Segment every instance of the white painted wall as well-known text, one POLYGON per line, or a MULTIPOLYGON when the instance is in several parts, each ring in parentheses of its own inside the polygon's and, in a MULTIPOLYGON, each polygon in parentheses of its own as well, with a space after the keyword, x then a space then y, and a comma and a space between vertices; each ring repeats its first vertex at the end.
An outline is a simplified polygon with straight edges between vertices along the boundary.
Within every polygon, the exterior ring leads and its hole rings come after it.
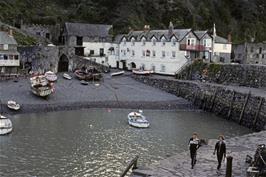
POLYGON ((219 53, 226 53, 231 54, 232 48, 232 44, 225 44, 215 43, 214 46, 214 52, 219 53))
POLYGON ((0 66, 20 66, 20 61, 18 60, 0 60, 0 66))

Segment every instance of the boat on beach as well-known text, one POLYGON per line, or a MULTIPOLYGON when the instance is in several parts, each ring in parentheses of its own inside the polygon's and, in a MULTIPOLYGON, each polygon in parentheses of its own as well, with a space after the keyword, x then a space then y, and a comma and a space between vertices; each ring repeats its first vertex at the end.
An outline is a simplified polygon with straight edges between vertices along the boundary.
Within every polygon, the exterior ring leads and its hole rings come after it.
POLYGON ((132 70, 133 73, 137 75, 149 75, 154 73, 154 71, 152 70, 132 70))
POLYGON ((47 72, 46 72, 44 76, 45 76, 45 77, 48 81, 53 82, 57 81, 57 76, 54 72, 50 71, 49 71, 47 72))
POLYGON ((150 124, 146 118, 142 113, 141 109, 139 112, 132 112, 128 114, 128 121, 129 125, 134 126, 132 127, 143 128, 147 128, 151 125, 150 124))
POLYGON ((101 71, 100 73, 95 67, 91 67, 88 69, 79 69, 74 72, 75 76, 80 80, 91 81, 96 81, 101 79, 102 77, 101 71))
POLYGON ((48 81, 44 75, 38 75, 40 76, 35 76, 31 78, 30 79, 31 85, 31 89, 32 93, 38 96, 42 97, 46 97, 53 93, 54 90, 53 85, 53 84, 48 81))
POLYGON ((71 80, 72 78, 69 74, 65 73, 63 74, 63 78, 68 79, 66 80, 71 80))
POLYGON ((118 71, 120 72, 115 72, 111 73, 112 78, 114 76, 116 76, 122 75, 126 72, 124 71, 118 71))
POLYGON ((0 114, 0 135, 6 135, 12 132, 13 128, 11 120, 4 116, 0 114))
POLYGON ((20 108, 20 106, 17 102, 10 100, 7 102, 7 107, 12 110, 18 111, 20 108))
POLYGON ((88 85, 90 83, 86 82, 88 81, 82 80, 79 82, 83 85, 88 85))

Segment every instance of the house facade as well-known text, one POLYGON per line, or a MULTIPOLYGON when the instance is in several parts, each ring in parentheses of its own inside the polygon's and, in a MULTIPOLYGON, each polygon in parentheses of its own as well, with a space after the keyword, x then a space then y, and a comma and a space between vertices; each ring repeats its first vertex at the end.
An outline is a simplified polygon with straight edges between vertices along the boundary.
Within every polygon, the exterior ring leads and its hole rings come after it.
POLYGON ((13 36, 12 30, 8 31, 10 32, 4 32, 0 31, 0 74, 17 74, 20 64, 20 55, 17 49, 18 44, 17 43, 13 36))
POLYGON ((266 43, 245 43, 241 44, 237 44, 233 45, 233 60, 236 62, 243 64, 261 64, 265 65, 266 63, 266 43))

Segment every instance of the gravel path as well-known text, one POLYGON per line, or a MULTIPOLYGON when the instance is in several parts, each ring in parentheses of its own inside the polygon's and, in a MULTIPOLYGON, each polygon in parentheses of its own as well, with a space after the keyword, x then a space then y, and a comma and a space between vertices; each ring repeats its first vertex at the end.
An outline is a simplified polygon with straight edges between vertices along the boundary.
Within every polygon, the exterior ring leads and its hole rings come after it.
POLYGON ((0 81, 0 99, 3 104, 3 112, 12 113, 6 107, 5 103, 9 100, 15 100, 23 107, 19 113, 23 113, 43 111, 49 111, 64 110, 97 107, 113 108, 154 109, 163 109, 190 108, 191 106, 189 102, 183 99, 157 89, 138 82, 127 76, 119 76, 112 78, 106 74, 103 81, 100 84, 100 86, 95 86, 95 83, 91 83, 87 86, 81 85, 79 81, 75 77, 71 80, 66 80, 62 78, 62 75, 59 75, 58 80, 55 86, 56 90, 54 94, 51 95, 46 99, 41 98, 36 96, 31 93, 29 79, 20 79, 19 82, 9 81, 0 81))

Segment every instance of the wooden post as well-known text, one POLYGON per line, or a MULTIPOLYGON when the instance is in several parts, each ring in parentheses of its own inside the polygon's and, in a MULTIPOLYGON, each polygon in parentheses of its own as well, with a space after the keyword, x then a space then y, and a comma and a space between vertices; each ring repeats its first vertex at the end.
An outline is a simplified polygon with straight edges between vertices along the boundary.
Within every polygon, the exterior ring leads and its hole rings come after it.
POLYGON ((218 91, 218 87, 215 91, 215 93, 214 93, 211 105, 210 110, 212 113, 213 109, 215 102, 218 91))
POLYGON ((229 109, 227 116, 228 119, 230 119, 231 114, 233 106, 233 104, 235 97, 235 92, 233 89, 233 94, 231 98, 229 109))
POLYGON ((245 110, 246 107, 250 96, 251 94, 250 90, 249 92, 246 96, 245 102, 242 108, 242 109, 239 119, 239 124, 241 124, 245 110))
POLYGON ((232 156, 228 156, 227 158, 226 169, 226 177, 232 177, 232 163, 233 157, 232 156))
POLYGON ((259 116, 259 114, 261 110, 262 104, 263 106, 264 98, 261 97, 260 100, 256 114, 254 119, 253 123, 252 127, 253 125, 253 129, 256 129, 256 126, 257 120, 259 116))

